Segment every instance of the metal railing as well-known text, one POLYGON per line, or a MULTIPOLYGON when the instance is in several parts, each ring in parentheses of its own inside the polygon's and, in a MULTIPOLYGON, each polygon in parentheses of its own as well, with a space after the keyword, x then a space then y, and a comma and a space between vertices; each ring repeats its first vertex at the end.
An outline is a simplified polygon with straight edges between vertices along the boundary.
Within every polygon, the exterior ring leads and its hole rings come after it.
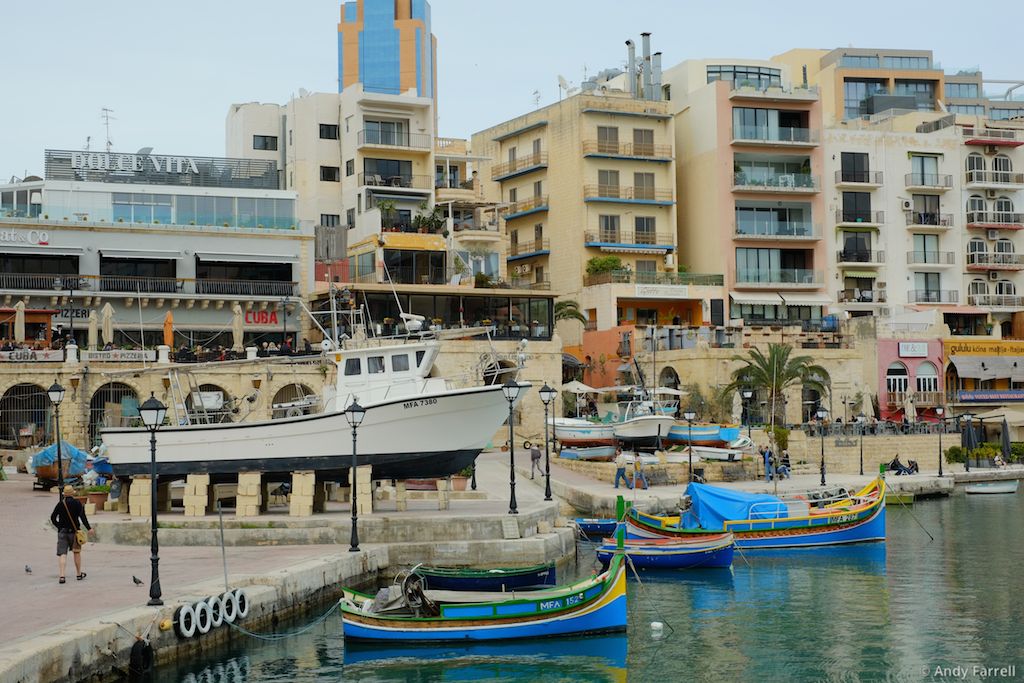
POLYGON ((846 289, 839 291, 838 301, 841 303, 886 303, 886 289, 846 289))
POLYGON ((885 252, 881 251, 860 250, 852 249, 845 249, 837 252, 837 261, 844 263, 884 263, 885 259, 885 252))
POLYGON ((293 296, 298 294, 297 282, 277 281, 228 280, 197 278, 195 284, 197 294, 232 295, 261 296, 293 296))
POLYGON ((388 175, 365 173, 359 173, 357 179, 359 184, 368 186, 383 187, 424 189, 428 190, 433 188, 434 177, 426 175, 388 175))
POLYGON ((643 158, 672 158, 672 145, 663 144, 608 141, 594 140, 584 140, 582 146, 584 155, 602 154, 643 158))
POLYGON ((477 221, 474 219, 455 219, 453 223, 453 228, 456 232, 463 231, 477 231, 500 232, 496 221, 477 221))
POLYGON ((922 226, 943 227, 945 228, 953 226, 953 215, 940 213, 908 210, 904 212, 907 226, 922 226))
POLYGON ((585 243, 611 243, 637 245, 673 245, 672 235, 665 233, 661 234, 652 232, 603 229, 596 232, 591 231, 585 233, 585 243))
POLYGON ((5 273, 0 273, 0 289, 33 290, 54 291, 55 295, 67 292, 71 289, 82 290, 87 277, 72 275, 5 273), (55 287, 59 278, 60 288, 55 287))
POLYGON ((1011 252, 969 252, 967 255, 967 266, 987 266, 997 267, 1004 266, 1020 266, 1024 267, 1024 255, 1011 252))
POLYGON ((959 292, 954 290, 913 289, 908 291, 908 295, 907 299, 908 303, 959 303, 959 292))
POLYGON ((1024 173, 998 170, 968 170, 966 173, 966 184, 997 185, 1020 185, 1024 184, 1024 173))
POLYGON ((883 184, 883 172, 855 171, 847 171, 839 170, 835 172, 835 182, 838 184, 883 184))
POLYGON ((852 224, 861 223, 884 223, 884 212, 880 211, 862 210, 864 211, 838 209, 836 212, 836 223, 843 223, 852 224))
POLYGON ((786 127, 770 128, 766 126, 747 126, 741 125, 733 127, 733 140, 740 141, 785 144, 817 144, 819 138, 818 131, 809 128, 795 127, 786 127))
POLYGON ((672 190, 668 189, 639 186, 629 186, 594 184, 584 185, 584 199, 616 199, 667 202, 672 202, 672 190))
POLYGON ((1001 294, 968 294, 968 302, 970 305, 995 307, 1013 307, 1015 308, 1024 307, 1024 296, 1001 294))
POLYGON ((912 250, 907 252, 907 264, 950 265, 955 264, 955 252, 947 251, 912 250))
POLYGON ((117 292, 160 293, 171 293, 180 292, 184 285, 184 280, 179 278, 163 277, 148 277, 103 275, 98 278, 100 291, 117 292))
POLYGON ((905 175, 905 185, 909 187, 952 188, 952 176, 948 174, 914 173, 909 173, 905 175))
POLYGON ((358 146, 369 145, 390 146, 432 150, 432 139, 430 135, 425 134, 411 133, 402 131, 364 130, 357 132, 357 142, 358 146))
POLYGON ((716 274, 655 272, 624 270, 618 270, 587 275, 584 279, 584 286, 590 286, 613 283, 618 284, 658 284, 681 285, 724 286, 724 275, 716 274))
POLYGON ((968 226, 975 225, 1015 225, 1024 226, 1024 213, 1002 212, 974 211, 969 211, 967 214, 967 222, 968 226))
POLYGON ((491 176, 491 180, 497 180, 502 177, 510 175, 528 168, 546 166, 548 162, 548 153, 542 152, 533 153, 496 165, 492 167, 491 176))
POLYGON ((509 250, 509 256, 517 256, 549 250, 550 247, 548 239, 540 239, 521 242, 510 243, 509 250))
POLYGON ((963 126, 961 130, 964 137, 975 139, 980 139, 991 140, 999 142, 1013 142, 1023 139, 1024 137, 1018 135, 1018 131, 1012 130, 987 128, 983 127, 963 126))
POLYGON ((766 221, 764 222, 739 222, 734 225, 734 237, 739 238, 801 239, 815 239, 820 238, 822 233, 820 225, 802 221, 766 221))
POLYGON ((514 289, 545 290, 551 290, 551 285, 550 280, 544 280, 538 281, 525 278, 512 278, 509 282, 510 286, 514 289))
POLYGON ((909 398, 915 405, 929 407, 943 404, 945 397, 944 392, 936 390, 934 391, 891 391, 887 393, 886 402, 889 407, 903 406, 909 398))
POLYGON ((782 95, 789 95, 796 99, 817 99, 819 94, 819 88, 815 85, 805 87, 795 86, 785 86, 761 83, 748 85, 742 85, 743 81, 738 84, 733 80, 729 95, 740 95, 746 97, 761 97, 770 98, 782 95))
POLYGON ((788 174, 779 174, 768 177, 759 177, 743 172, 734 173, 733 188, 751 191, 780 191, 785 192, 818 191, 821 183, 816 175, 798 173, 788 174))
POLYGON ((823 283, 822 271, 807 269, 737 269, 737 283, 749 286, 760 285, 768 287, 781 284, 819 285, 823 283))
POLYGON ((546 207, 548 203, 548 198, 547 194, 513 202, 504 207, 503 212, 507 217, 510 214, 516 214, 538 209, 542 207, 546 207))

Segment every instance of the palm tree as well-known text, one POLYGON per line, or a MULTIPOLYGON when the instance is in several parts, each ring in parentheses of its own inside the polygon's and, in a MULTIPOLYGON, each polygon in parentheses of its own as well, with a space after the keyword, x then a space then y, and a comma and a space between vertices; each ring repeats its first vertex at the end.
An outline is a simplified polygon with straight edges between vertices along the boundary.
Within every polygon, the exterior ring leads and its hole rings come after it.
POLYGON ((767 354, 756 348, 752 348, 746 357, 734 355, 733 360, 741 362, 745 364, 732 372, 733 381, 724 388, 728 391, 752 390, 763 396, 768 404, 772 423, 784 421, 784 394, 798 383, 823 395, 829 391, 830 377, 826 369, 814 363, 810 356, 791 356, 792 347, 782 344, 769 344, 767 354))
POLYGON ((585 325, 589 321, 580 310, 578 302, 574 300, 568 299, 555 302, 554 311, 554 317, 555 321, 568 320, 577 320, 585 325))

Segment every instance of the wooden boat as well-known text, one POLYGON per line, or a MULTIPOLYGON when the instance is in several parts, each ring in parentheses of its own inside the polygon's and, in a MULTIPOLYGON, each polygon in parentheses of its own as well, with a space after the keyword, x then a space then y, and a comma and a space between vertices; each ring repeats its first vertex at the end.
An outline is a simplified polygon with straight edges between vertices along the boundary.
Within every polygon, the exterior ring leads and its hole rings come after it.
POLYGON ((576 518, 574 522, 577 528, 589 539, 595 539, 599 540, 607 537, 614 533, 618 523, 614 518, 576 518))
POLYGON ((691 482, 686 491, 693 503, 683 516, 665 517, 650 515, 631 509, 626 516, 627 532, 631 537, 648 538, 685 538, 712 532, 729 532, 734 535, 737 548, 746 549, 806 547, 885 540, 885 481, 878 478, 853 495, 844 494, 820 499, 820 491, 790 498, 778 498, 764 494, 750 494, 691 482))
POLYGON ((564 448, 559 452, 559 457, 563 459, 591 461, 610 461, 614 459, 616 454, 616 446, 611 445, 599 446, 564 448))
POLYGON ((914 504, 915 496, 913 493, 907 493, 887 492, 885 498, 887 505, 910 505, 914 504))
POLYGON ((504 592, 556 585, 556 571, 555 562, 519 568, 498 568, 488 569, 437 567, 419 565, 413 569, 413 573, 422 578, 425 589, 487 591, 504 592))
POLYGON ((345 588, 340 602, 344 638, 361 640, 434 642, 499 640, 624 631, 627 623, 625 565, 622 555, 616 555, 602 574, 568 585, 519 594, 484 592, 423 590, 419 579, 410 573, 401 584, 382 589, 375 597, 345 588))
POLYGON ((550 423, 553 428, 555 439, 564 446, 579 447, 608 445, 613 446, 617 443, 614 434, 614 424, 594 422, 580 418, 551 418, 550 423))
MULTIPOLYGON (((731 426, 715 424, 692 424, 692 443, 696 446, 708 446, 721 447, 737 440, 740 436, 740 428, 731 426)), ((675 422, 670 429, 666 439, 674 443, 686 444, 690 442, 690 425, 685 422, 675 422)))
POLYGON ((1019 480, 1008 480, 1004 481, 970 484, 964 487, 967 494, 1009 494, 1016 493, 1018 489, 1019 480))
MULTIPOLYGON (((726 568, 731 566, 735 544, 733 535, 728 532, 711 536, 699 536, 694 538, 672 539, 627 539, 624 543, 624 551, 636 567, 667 569, 702 568, 726 568)), ((616 550, 616 539, 606 539, 597 550, 597 558, 604 564, 609 562, 616 550)))
POLYGON ((615 437, 621 443, 634 447, 656 446, 660 441, 667 440, 668 434, 675 421, 673 417, 661 413, 656 402, 640 400, 621 403, 619 407, 620 413, 618 422, 613 423, 613 432, 615 437))

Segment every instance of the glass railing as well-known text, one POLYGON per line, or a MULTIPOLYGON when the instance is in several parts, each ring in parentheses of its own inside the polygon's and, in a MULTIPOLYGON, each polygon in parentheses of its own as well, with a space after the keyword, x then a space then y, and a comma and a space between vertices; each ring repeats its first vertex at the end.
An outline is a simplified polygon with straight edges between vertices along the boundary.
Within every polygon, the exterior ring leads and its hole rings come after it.
POLYGON ((813 190, 818 190, 820 186, 817 176, 801 173, 782 173, 768 176, 760 174, 741 171, 734 173, 734 187, 750 190, 790 191, 813 190))
POLYGON ((875 223, 879 224, 884 223, 884 211, 840 209, 836 211, 836 219, 837 223, 875 223))
POLYGON ((1024 266, 1024 255, 1015 253, 999 252, 972 252, 967 254, 967 265, 970 266, 1024 266))
POLYGON ((884 252, 880 251, 876 251, 855 249, 845 249, 837 252, 837 261, 845 263, 882 263, 885 259, 884 252))
POLYGON ((800 284, 815 285, 823 283, 822 272, 809 269, 737 269, 737 283, 748 284, 762 284, 766 285, 783 284, 800 284))
POLYGON ((1024 213, 1002 212, 972 211, 967 212, 967 221, 968 225, 1024 225, 1024 213))
POLYGON ((374 145, 407 147, 421 149, 432 149, 431 136, 424 134, 418 134, 401 131, 363 130, 357 133, 357 141, 359 145, 374 145))
POLYGON ((910 173, 905 175, 905 185, 908 187, 921 187, 952 188, 952 176, 948 174, 916 173, 910 173))
POLYGON ((821 237, 820 227, 810 222, 798 221, 781 222, 775 221, 738 221, 735 226, 735 236, 740 237, 757 237, 787 239, 807 239, 821 237))
POLYGON ((906 220, 908 225, 940 227, 951 227, 953 224, 953 218, 952 214, 944 214, 932 212, 912 211, 905 211, 906 220))
POLYGON ((1024 173, 1005 171, 970 170, 966 172, 966 183, 971 184, 1012 185, 1017 185, 1024 184, 1024 173))
POLYGON ((835 180, 837 184, 847 183, 860 184, 883 184, 883 172, 840 170, 835 172, 835 180))
POLYGON ((915 250, 907 252, 907 264, 950 265, 955 264, 955 253, 950 251, 915 250))
POLYGON ((955 290, 921 289, 908 290, 908 303, 958 303, 959 297, 959 292, 955 290))
POLYGON ((584 285, 589 286, 612 283, 623 284, 637 283, 642 284, 697 285, 710 286, 724 286, 724 276, 719 274, 657 272, 636 271, 628 270, 617 270, 587 275, 584 280, 584 285))
POLYGON ((886 303, 886 289, 850 289, 840 290, 838 300, 842 303, 886 303))
POLYGON ((818 131, 807 128, 797 127, 773 127, 754 125, 741 125, 733 127, 733 140, 789 144, 809 144, 818 142, 818 131))

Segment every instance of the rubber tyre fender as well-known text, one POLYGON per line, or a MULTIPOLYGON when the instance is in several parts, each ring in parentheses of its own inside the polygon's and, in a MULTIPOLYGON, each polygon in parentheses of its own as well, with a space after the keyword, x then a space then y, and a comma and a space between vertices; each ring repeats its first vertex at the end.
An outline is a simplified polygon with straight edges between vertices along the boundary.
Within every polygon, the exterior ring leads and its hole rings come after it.
POLYGON ((177 608, 174 619, 175 630, 180 637, 187 638, 193 637, 196 633, 197 626, 195 609, 192 605, 187 604, 177 608))
POLYGON ((525 440, 523 443, 523 448, 529 450, 533 444, 530 440, 525 440))
POLYGON ((249 612, 250 604, 247 596, 242 589, 237 589, 233 592, 238 606, 236 619, 240 619, 246 617, 249 612))
POLYGON ((205 601, 209 607, 211 614, 211 628, 216 628, 221 626, 224 621, 224 614, 223 605, 219 596, 212 596, 205 601))
POLYGON ((196 618, 196 632, 201 635, 208 633, 212 627, 212 622, 213 618, 210 606, 205 600, 196 603, 194 607, 196 618))
POLYGON ((227 591, 220 596, 222 607, 223 621, 228 624, 233 623, 238 615, 238 602, 237 597, 232 591, 227 591))

